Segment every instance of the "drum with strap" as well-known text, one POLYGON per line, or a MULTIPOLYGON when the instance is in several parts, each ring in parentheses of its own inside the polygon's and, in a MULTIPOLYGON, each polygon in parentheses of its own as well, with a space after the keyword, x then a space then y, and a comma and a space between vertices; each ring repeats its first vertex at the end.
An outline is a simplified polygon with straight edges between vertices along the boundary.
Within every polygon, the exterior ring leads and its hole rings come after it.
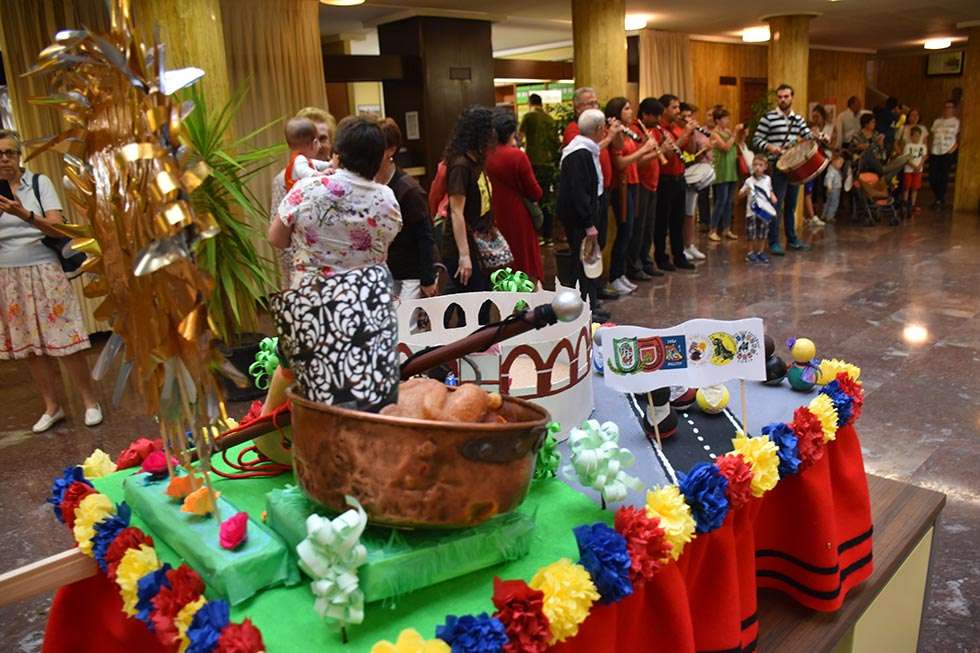
POLYGON ((687 185, 695 190, 700 191, 711 185, 715 178, 715 172, 714 168, 711 164, 704 162, 699 162, 688 166, 685 170, 684 174, 685 180, 687 185))
POLYGON ((749 207, 755 216, 763 220, 768 223, 776 217, 777 211, 766 192, 760 188, 755 187, 749 201, 749 207))
POLYGON ((829 165, 829 160, 823 153, 819 144, 814 141, 800 141, 785 151, 779 158, 776 164, 777 169, 787 175, 792 184, 804 184, 819 175, 829 165))

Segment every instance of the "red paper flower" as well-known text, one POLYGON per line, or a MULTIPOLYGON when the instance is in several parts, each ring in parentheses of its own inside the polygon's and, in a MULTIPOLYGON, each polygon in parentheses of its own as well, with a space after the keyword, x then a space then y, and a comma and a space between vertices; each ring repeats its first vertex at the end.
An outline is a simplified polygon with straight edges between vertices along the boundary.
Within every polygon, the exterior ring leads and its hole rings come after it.
POLYGON ((219 539, 221 547, 227 549, 234 549, 240 545, 247 537, 247 529, 249 520, 246 512, 238 512, 221 523, 219 530, 219 539))
POLYGON ((153 610, 151 617, 154 630, 160 642, 165 645, 171 645, 177 642, 178 634, 174 619, 184 606, 200 597, 204 591, 204 584, 199 574, 184 563, 166 573, 166 578, 170 585, 161 589, 152 600, 153 610))
POLYGON ((720 472, 728 481, 727 498, 732 509, 737 509, 745 505, 752 497, 751 484, 753 477, 753 471, 740 453, 730 453, 717 459, 716 464, 720 472))
POLYGON ((634 585, 650 579, 658 572, 671 553, 672 547, 665 537, 665 532, 660 526, 659 518, 648 516, 646 510, 630 506, 622 506, 616 511, 614 527, 627 542, 627 548, 631 561, 630 578, 634 585))
POLYGON ((141 464, 149 454, 158 449, 162 449, 162 442, 158 440, 156 441, 141 437, 132 442, 124 451, 120 453, 117 459, 117 469, 123 469, 135 467, 141 464), (160 442, 159 447, 156 442, 160 442))
POLYGON ((824 451, 823 431, 821 423, 818 417, 806 407, 800 406, 794 413, 794 418, 790 426, 798 440, 799 457, 801 461, 800 470, 805 469, 821 458, 824 451))
POLYGON ((260 632, 247 617, 241 624, 230 623, 222 629, 219 641, 212 653, 258 653, 266 649, 260 632))
POLYGON ((551 636, 550 624, 543 612, 544 593, 533 589, 522 580, 509 580, 505 581, 495 576, 492 600, 497 610, 494 616, 505 626, 508 642, 501 649, 503 653, 542 653, 548 649, 551 636))
MULTIPOLYGON (((168 473, 167 458, 165 452, 161 450, 154 450, 142 461, 141 471, 148 473, 155 476, 163 476, 168 473)), ((177 465, 177 461, 172 459, 173 464, 177 465)))
POLYGON ((848 423, 853 424, 860 416, 863 404, 864 398, 863 386, 858 382, 853 380, 846 372, 842 371, 837 374, 836 379, 840 387, 852 400, 852 411, 850 419, 848 423))
POLYGON ((107 574, 110 579, 115 582, 117 568, 127 550, 131 548, 137 548, 142 544, 147 544, 153 547, 153 539, 137 527, 128 527, 120 531, 108 548, 105 556, 107 567, 107 574))
POLYGON ((73 529, 75 521, 75 511, 78 506, 85 497, 96 492, 93 487, 85 483, 78 481, 74 481, 69 485, 64 494, 60 507, 63 519, 69 529, 73 529))

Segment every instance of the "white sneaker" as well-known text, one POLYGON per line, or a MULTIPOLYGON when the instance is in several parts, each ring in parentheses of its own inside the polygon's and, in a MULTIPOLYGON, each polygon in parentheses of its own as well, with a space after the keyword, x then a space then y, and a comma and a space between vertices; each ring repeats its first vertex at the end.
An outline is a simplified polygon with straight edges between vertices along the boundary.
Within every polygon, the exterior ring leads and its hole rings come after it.
POLYGON ((96 406, 92 408, 87 408, 84 415, 84 422, 87 427, 93 427, 102 423, 103 419, 103 414, 100 405, 96 404, 96 406))
POLYGON ((623 283, 623 279, 622 277, 615 280, 611 283, 612 287, 621 295, 627 295, 631 294, 635 290, 631 287, 623 283))
POLYGON ((65 418, 65 416, 62 408, 59 408, 54 414, 50 415, 46 413, 42 415, 40 419, 33 425, 32 430, 35 433, 41 433, 46 431, 65 418))
POLYGON ((687 257, 692 258, 699 260, 706 260, 706 255, 698 249, 696 245, 691 245, 689 249, 690 249, 690 253, 687 257))
POLYGON ((814 216, 810 221, 810 228, 817 228, 822 227, 826 225, 826 223, 818 217, 814 216))
POLYGON ((633 282, 625 275, 624 275, 619 278, 627 287, 631 288, 635 291, 639 286, 633 282))

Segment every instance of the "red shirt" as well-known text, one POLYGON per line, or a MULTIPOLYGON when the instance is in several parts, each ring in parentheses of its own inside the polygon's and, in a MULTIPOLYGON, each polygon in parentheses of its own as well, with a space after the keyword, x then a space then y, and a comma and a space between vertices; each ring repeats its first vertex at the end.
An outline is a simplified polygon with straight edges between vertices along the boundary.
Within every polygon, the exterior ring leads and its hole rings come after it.
MULTIPOLYGON (((635 153, 639 146, 635 141, 628 137, 623 136, 623 148, 615 153, 619 156, 628 156, 635 153)), ((625 168, 626 184, 635 184, 639 183, 639 177, 637 163, 632 163, 625 168)), ((620 175, 616 175, 617 186, 620 175)))
MULTIPOLYGON (((660 164, 659 157, 655 156, 642 163, 638 164, 638 169, 639 181, 648 191, 656 191, 658 187, 660 171, 660 164)), ((656 141, 656 130, 647 130, 647 133, 656 141)), ((642 132, 637 129, 632 131, 642 136, 642 132)))
MULTIPOLYGON (((672 148, 668 147, 665 152, 667 159, 667 164, 660 164, 660 176, 683 176, 685 167, 683 161, 678 154, 675 153, 672 148)), ((676 125, 666 125, 661 121, 661 127, 670 133, 675 142, 683 135, 683 128, 676 125)), ((663 135, 656 129, 658 143, 663 141, 663 135)))
MULTIPOLYGON (((608 147, 600 149, 599 156, 600 168, 603 175, 603 185, 605 189, 611 188, 614 182, 614 177, 611 159, 608 147)), ((576 121, 572 121, 567 125, 563 135, 562 147, 567 146, 574 137, 581 134, 576 121)))

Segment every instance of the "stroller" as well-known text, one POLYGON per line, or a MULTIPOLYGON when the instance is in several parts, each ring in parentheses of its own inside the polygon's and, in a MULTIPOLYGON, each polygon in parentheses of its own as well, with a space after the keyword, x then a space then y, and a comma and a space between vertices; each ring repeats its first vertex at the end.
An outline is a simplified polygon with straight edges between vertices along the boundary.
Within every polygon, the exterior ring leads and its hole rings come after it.
POLYGON ((903 169, 908 157, 904 156, 898 157, 883 165, 879 150, 875 145, 865 150, 858 162, 858 172, 855 178, 854 185, 857 191, 854 195, 854 210, 864 226, 873 226, 880 223, 886 218, 891 226, 899 225, 901 218, 891 188, 899 171, 903 169))

